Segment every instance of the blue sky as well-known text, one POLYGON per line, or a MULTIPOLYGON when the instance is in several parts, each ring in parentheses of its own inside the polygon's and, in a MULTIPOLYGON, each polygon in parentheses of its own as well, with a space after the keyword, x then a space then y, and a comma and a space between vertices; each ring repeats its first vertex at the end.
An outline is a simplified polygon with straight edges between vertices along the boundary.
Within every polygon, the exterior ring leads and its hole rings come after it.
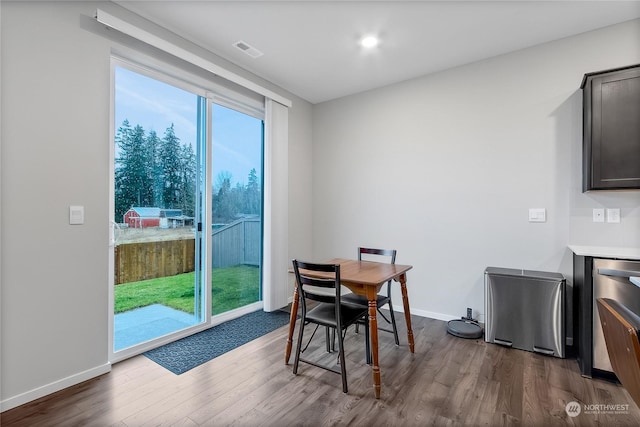
MULTIPOLYGON (((166 129, 173 123, 175 133, 182 142, 190 144, 195 148, 197 129, 197 95, 120 67, 116 67, 115 122, 116 132, 126 118, 132 126, 140 124, 147 132, 154 129, 161 139, 166 129)), ((214 105, 213 114, 213 146, 211 155, 213 159, 213 179, 214 186, 219 172, 230 173, 232 178, 232 185, 238 182, 246 184, 249 172, 252 168, 256 169, 260 178, 262 171, 261 162, 262 154, 261 150, 262 134, 261 120, 218 105, 214 105)))

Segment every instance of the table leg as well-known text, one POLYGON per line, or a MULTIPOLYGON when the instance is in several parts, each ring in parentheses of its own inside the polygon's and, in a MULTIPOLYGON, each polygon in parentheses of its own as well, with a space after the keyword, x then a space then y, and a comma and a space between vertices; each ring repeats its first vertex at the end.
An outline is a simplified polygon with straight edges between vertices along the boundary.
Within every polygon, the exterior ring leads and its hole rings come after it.
POLYGON ((297 314, 299 302, 298 288, 295 284, 294 288, 293 300, 291 309, 290 320, 288 335, 286 346, 285 355, 285 364, 289 363, 292 347, 292 337, 295 329, 295 325, 297 318, 297 314))
POLYGON ((380 399, 381 389, 381 377, 379 364, 378 345, 377 307, 377 293, 375 289, 367 291, 368 306, 369 322, 372 358, 372 369, 375 397, 380 399))
POLYGON ((406 274, 402 274, 399 278, 401 288, 404 310, 405 318, 407 329, 408 341, 411 353, 414 353, 414 338, 412 329, 411 318, 408 295, 406 285, 406 274))

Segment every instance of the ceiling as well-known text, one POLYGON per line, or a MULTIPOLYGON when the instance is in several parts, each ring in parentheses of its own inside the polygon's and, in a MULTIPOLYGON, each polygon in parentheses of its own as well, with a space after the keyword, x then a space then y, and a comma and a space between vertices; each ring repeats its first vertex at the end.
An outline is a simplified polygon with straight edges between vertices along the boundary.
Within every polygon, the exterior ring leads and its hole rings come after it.
POLYGON ((115 0, 118 4, 160 25, 259 76, 314 104, 440 71, 640 17, 640 1, 321 1, 123 1, 115 0), (358 45, 359 38, 369 34, 377 34, 381 40, 377 47, 367 51, 358 45), (254 59, 233 45, 240 40, 262 52, 262 56, 254 59))

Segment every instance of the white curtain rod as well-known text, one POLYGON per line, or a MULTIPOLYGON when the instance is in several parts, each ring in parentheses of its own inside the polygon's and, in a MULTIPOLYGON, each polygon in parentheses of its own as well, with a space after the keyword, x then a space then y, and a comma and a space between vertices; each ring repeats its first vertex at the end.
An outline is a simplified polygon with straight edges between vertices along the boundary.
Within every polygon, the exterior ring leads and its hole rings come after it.
POLYGON ((107 26, 188 62, 217 75, 232 82, 240 85, 257 93, 273 100, 287 107, 292 107, 292 101, 243 77, 221 67, 187 50, 115 16, 97 8, 95 17, 97 21, 107 26))

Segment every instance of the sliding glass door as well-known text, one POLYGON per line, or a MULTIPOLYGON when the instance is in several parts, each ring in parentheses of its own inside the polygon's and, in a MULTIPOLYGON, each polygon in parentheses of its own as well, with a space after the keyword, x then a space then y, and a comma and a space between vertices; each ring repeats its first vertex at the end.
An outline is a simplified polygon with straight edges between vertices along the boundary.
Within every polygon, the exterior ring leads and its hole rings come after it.
POLYGON ((119 360, 201 330, 211 325, 262 307, 261 272, 263 240, 263 186, 264 106, 252 98, 247 105, 149 69, 113 58, 113 121, 111 226, 112 306, 112 360, 119 360))
POLYGON ((204 127, 201 109, 207 105, 201 97, 184 87, 148 72, 143 73, 124 66, 115 66, 114 71, 114 114, 115 128, 114 148, 113 211, 114 291, 113 348, 114 352, 143 344, 198 325, 206 319, 201 297, 204 293, 201 256, 201 237, 197 227, 201 221, 200 178, 203 174, 200 158, 202 137, 198 130, 204 127))
POLYGON ((212 268, 212 314, 217 315, 246 307, 250 307, 261 301, 262 220, 263 192, 263 121, 259 115, 225 106, 218 103, 212 103, 212 135, 213 141, 211 153, 212 167, 212 268))

